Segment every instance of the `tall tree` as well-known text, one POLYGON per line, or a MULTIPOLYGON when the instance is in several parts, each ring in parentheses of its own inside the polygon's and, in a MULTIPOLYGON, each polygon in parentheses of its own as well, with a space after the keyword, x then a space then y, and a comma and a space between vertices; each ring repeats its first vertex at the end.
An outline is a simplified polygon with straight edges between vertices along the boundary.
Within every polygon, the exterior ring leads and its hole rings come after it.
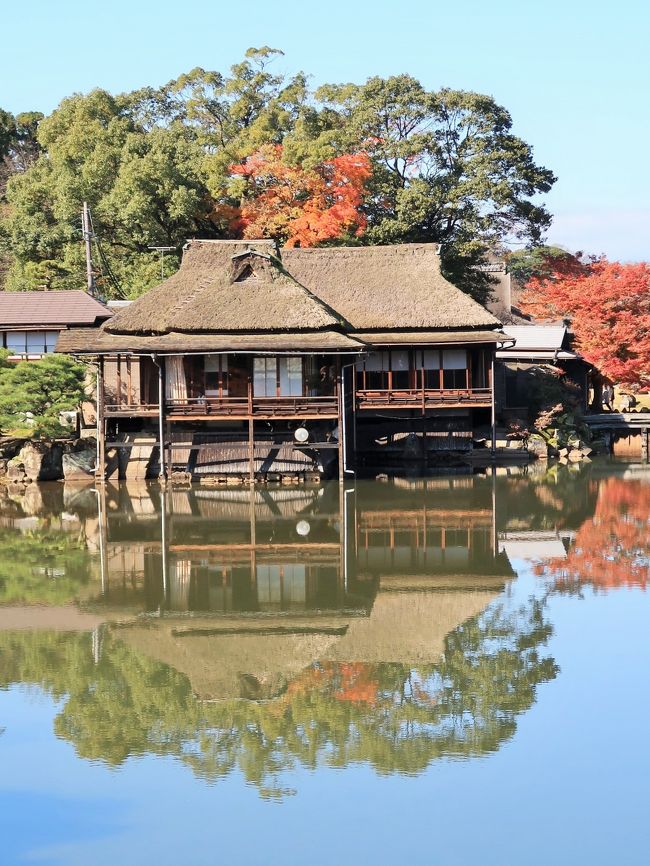
POLYGON ((556 179, 550 170, 535 165, 531 147, 511 132, 512 122, 509 113, 489 96, 444 88, 436 92, 427 91, 412 76, 402 75, 385 79, 373 77, 363 85, 322 86, 315 94, 320 105, 303 118, 285 144, 290 157, 293 153, 306 157, 315 152, 319 160, 329 152, 344 152, 364 147, 373 163, 372 191, 365 206, 368 218, 367 243, 430 241, 443 243, 443 262, 450 277, 477 292, 488 290, 490 278, 470 267, 479 262, 486 249, 512 238, 538 243, 551 219, 547 209, 531 200, 535 194, 548 191, 556 179))
MULTIPOLYGON (((187 237, 222 237, 232 231, 230 208, 256 208, 252 183, 233 185, 232 165, 245 166, 268 146, 282 146, 282 165, 306 177, 323 176, 362 152, 367 155, 371 169, 353 219, 345 219, 355 233, 365 227, 361 243, 427 241, 443 243, 443 264, 450 279, 481 297, 489 291, 489 276, 475 268, 486 248, 513 237, 537 243, 550 221, 549 213, 532 197, 551 188, 554 178, 550 171, 535 164, 530 146, 511 133, 511 115, 488 96, 453 90, 427 91, 410 75, 371 79, 363 85, 326 85, 311 95, 304 74, 286 76, 274 73, 271 65, 281 52, 266 46, 251 50, 228 74, 197 68, 159 88, 146 88, 115 97, 104 91, 70 97, 38 125, 37 142, 42 154, 27 171, 8 182, 9 211, 0 224, 0 242, 13 263, 6 282, 10 289, 32 288, 45 282, 51 288, 78 286, 84 280, 79 218, 82 200, 88 200, 113 271, 131 294, 139 293, 157 280, 157 261, 149 246, 181 246, 187 237)), ((319 229, 309 236, 309 242, 335 242, 340 235, 319 229)), ((268 198, 268 185, 258 183, 260 208, 268 198)))

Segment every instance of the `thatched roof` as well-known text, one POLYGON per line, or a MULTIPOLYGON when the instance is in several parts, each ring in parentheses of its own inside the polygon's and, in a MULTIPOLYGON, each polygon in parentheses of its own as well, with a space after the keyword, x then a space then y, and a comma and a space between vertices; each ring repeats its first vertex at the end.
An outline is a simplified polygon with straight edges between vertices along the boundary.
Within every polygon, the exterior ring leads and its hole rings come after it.
POLYGON ((411 345, 446 342, 495 342, 496 318, 441 275, 437 244, 410 244, 356 248, 284 249, 281 262, 272 241, 194 241, 187 243, 179 271, 134 302, 120 309, 98 329, 73 329, 61 335, 56 351, 76 354, 271 351, 359 351, 375 344, 403 343, 411 345))
POLYGON ((340 319, 308 290, 302 286, 285 271, 276 255, 275 247, 272 241, 237 242, 219 241, 191 241, 185 247, 180 269, 171 277, 148 292, 134 303, 116 313, 105 327, 106 331, 119 334, 163 334, 171 331, 192 332, 311 331, 340 327, 340 319))
POLYGON ((435 244, 400 244, 387 246, 351 247, 282 250, 282 262, 292 276, 340 314, 357 330, 474 328, 499 326, 498 320, 483 307, 443 277, 440 269, 439 246, 435 244))
POLYGON ((355 353, 365 349, 364 344, 354 338, 334 330, 310 331, 288 331, 273 333, 238 334, 184 333, 173 330, 166 334, 149 336, 136 334, 112 333, 103 328, 76 328, 60 332, 55 351, 63 353, 92 355, 113 352, 132 353, 137 354, 191 352, 203 353, 272 352, 312 351, 319 352, 342 352, 355 353))

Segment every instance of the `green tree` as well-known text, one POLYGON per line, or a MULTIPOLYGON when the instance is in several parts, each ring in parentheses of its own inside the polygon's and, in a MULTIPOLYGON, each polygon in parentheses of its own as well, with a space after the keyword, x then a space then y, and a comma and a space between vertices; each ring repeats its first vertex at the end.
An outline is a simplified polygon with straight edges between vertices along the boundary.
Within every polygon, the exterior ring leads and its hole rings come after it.
MULTIPOLYGON (((367 151, 373 169, 361 222, 369 227, 358 243, 435 242, 443 244, 443 265, 448 278, 480 298, 489 294, 490 276, 476 269, 486 250, 511 238, 538 244, 551 218, 534 197, 549 190, 555 179, 552 172, 535 164, 530 146, 513 134, 511 116, 489 96, 457 90, 428 91, 410 75, 370 79, 364 84, 327 85, 310 94, 304 73, 288 76, 273 73, 272 64, 281 52, 267 46, 250 50, 229 74, 197 68, 157 89, 150 87, 117 96, 98 90, 66 99, 50 116, 38 122, 37 145, 42 152, 28 170, 13 176, 7 184, 8 211, 0 224, 0 243, 12 262, 6 281, 7 289, 29 289, 43 284, 39 266, 47 267, 50 288, 76 288, 84 282, 84 261, 79 222, 83 200, 91 205, 96 234, 104 244, 103 272, 111 270, 128 295, 135 296, 158 280, 157 257, 148 247, 158 245, 180 247, 188 237, 227 237, 233 229, 224 213, 241 205, 245 186, 233 168, 267 145, 282 145, 285 163, 308 171, 336 157, 367 151)), ((11 133, 11 117, 0 122, 0 145, 11 133)), ((110 279, 97 280, 107 296, 115 291, 110 279)), ((172 270, 179 259, 169 256, 166 263, 172 270)))
POLYGON ((458 284, 484 296, 489 288, 489 278, 471 267, 481 262, 486 249, 515 238, 537 243, 552 220, 545 208, 531 200, 538 193, 548 191, 556 179, 550 170, 535 165, 531 147, 511 132, 512 121, 508 112, 487 95, 444 88, 430 93, 412 76, 402 75, 385 79, 373 77, 363 85, 322 86, 315 94, 320 105, 304 116, 286 143, 287 151, 299 159, 364 148, 374 163, 374 185, 368 208, 369 229, 364 240, 370 243, 418 242, 428 241, 442 243, 443 263, 448 276, 458 284))
POLYGON ((35 436, 51 436, 69 432, 60 422, 60 413, 75 410, 84 399, 87 369, 84 365, 65 355, 48 355, 37 361, 22 361, 15 364, 4 363, 0 368, 0 427, 3 431, 32 426, 35 436))
MULTIPOLYGON (((84 281, 85 262, 80 233, 80 216, 83 200, 91 206, 95 233, 102 243, 95 256, 102 266, 96 282, 105 296, 115 295, 117 284, 128 296, 136 296, 159 280, 159 260, 151 246, 181 246, 188 237, 220 237, 227 229, 214 207, 229 182, 228 166, 267 141, 279 141, 293 122, 305 90, 303 75, 285 85, 283 77, 271 75, 266 66, 279 52, 264 48, 249 50, 243 62, 233 66, 230 77, 198 68, 158 89, 147 88, 118 96, 100 90, 68 98, 38 126, 38 141, 43 153, 30 170, 8 182, 7 197, 10 207, 0 230, 0 243, 12 261, 5 287, 11 290, 41 288, 78 288, 84 281)), ((164 260, 169 273, 176 269, 179 256, 172 254, 164 260)))
POLYGON ((561 247, 550 245, 539 245, 534 247, 514 251, 507 255, 507 262, 508 268, 514 280, 522 287, 526 285, 531 278, 535 277, 543 279, 550 278, 558 265, 575 263, 579 264, 581 253, 573 254, 561 247))

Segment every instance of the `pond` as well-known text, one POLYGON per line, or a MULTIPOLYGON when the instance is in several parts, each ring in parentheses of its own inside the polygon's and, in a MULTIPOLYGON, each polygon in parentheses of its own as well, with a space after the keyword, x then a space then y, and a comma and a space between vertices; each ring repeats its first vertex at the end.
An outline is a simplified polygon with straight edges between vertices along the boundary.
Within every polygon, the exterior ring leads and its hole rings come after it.
POLYGON ((3 489, 0 508, 0 863, 196 866, 229 862, 245 864, 432 864, 436 866, 647 863, 647 804, 650 798, 650 753, 644 735, 650 702, 650 467, 607 461, 579 467, 533 467, 518 474, 400 478, 310 487, 162 489, 158 486, 85 488, 44 485, 20 494, 3 489))

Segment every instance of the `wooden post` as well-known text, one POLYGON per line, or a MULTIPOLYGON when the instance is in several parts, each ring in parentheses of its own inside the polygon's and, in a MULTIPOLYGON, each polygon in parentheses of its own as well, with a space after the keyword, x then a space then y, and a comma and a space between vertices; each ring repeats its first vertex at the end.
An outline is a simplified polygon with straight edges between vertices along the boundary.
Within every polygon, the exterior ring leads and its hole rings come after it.
POLYGON ((165 420, 165 393, 164 370, 164 359, 156 356, 154 359, 158 367, 158 389, 159 411, 159 450, 160 454, 159 461, 159 478, 162 480, 166 478, 165 457, 165 442, 164 438, 165 420))
POLYGON ((104 482, 106 474, 105 443, 105 431, 104 390, 105 386, 104 377, 104 360, 101 356, 98 363, 97 378, 97 395, 96 399, 97 403, 96 411, 97 419, 97 437, 98 447, 97 454, 96 477, 99 481, 104 482))
POLYGON ((495 379, 494 372, 495 368, 494 359, 494 353, 491 358, 490 375, 491 399, 491 450, 493 457, 496 453, 496 413, 495 390, 495 379))
POLYGON ((650 462, 650 429, 644 426, 641 431, 641 456, 644 462, 650 462))
POLYGON ((343 414, 345 410, 343 403, 342 372, 340 357, 337 357, 336 369, 338 416, 338 461, 339 465, 338 469, 339 483, 343 484, 344 478, 344 449, 345 445, 344 440, 344 429, 343 414))
POLYGON ((255 444, 254 440, 253 389, 253 383, 251 363, 254 364, 253 360, 249 365, 247 385, 248 409, 248 449, 249 471, 249 484, 254 486, 255 476, 255 444))
POLYGON ((248 445, 249 467, 249 483, 254 486, 255 478, 255 452, 254 429, 254 420, 251 414, 248 421, 248 445))

